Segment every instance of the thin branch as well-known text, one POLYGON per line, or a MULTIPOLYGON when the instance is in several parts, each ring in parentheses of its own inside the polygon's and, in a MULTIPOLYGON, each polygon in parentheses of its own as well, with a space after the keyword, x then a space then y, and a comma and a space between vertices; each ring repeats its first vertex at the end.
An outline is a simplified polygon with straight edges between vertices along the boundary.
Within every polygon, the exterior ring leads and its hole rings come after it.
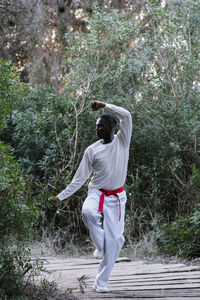
POLYGON ((78 113, 76 108, 75 107, 76 115, 76 121, 75 136, 74 151, 73 160, 73 164, 76 156, 78 143, 78 136, 79 120, 79 116, 83 113, 85 105, 86 100, 89 90, 90 86, 92 81, 88 79, 87 85, 86 89, 82 98, 82 104, 80 109, 78 113))
POLYGON ((58 144, 61 151, 63 157, 65 157, 63 148, 62 147, 60 143, 59 138, 57 134, 57 131, 56 122, 55 120, 54 126, 54 130, 56 138, 56 140, 58 144))
POLYGON ((168 70, 168 66, 166 66, 166 63, 165 63, 161 53, 162 52, 158 50, 158 54, 160 58, 161 65, 165 70, 167 77, 170 82, 173 94, 176 100, 176 106, 174 112, 173 110, 173 115, 178 111, 179 101, 178 102, 178 97, 177 95, 175 86, 173 81, 170 75, 168 70))
POLYGON ((188 185, 184 183, 183 183, 181 179, 179 177, 175 172, 172 167, 170 163, 169 162, 169 167, 172 173, 182 186, 186 187, 188 185))

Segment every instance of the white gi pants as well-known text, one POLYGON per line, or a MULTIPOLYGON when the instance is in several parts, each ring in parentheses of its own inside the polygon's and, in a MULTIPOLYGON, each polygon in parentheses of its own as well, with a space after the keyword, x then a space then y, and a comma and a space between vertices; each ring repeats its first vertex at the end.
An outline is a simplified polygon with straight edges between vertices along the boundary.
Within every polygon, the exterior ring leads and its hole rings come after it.
POLYGON ((105 249, 105 255, 101 262, 99 266, 98 273, 95 280, 95 284, 101 287, 105 287, 106 286, 112 269, 117 258, 124 243, 124 239, 123 235, 124 229, 124 222, 126 198, 126 192, 124 191, 118 194, 121 204, 121 218, 119 222, 120 207, 119 206, 119 200, 114 196, 105 196, 104 200, 103 213, 104 217, 103 228, 101 226, 101 213, 98 211, 101 192, 97 189, 89 189, 88 195, 83 204, 82 211, 82 218, 84 223, 89 229, 91 238, 98 249, 105 249))

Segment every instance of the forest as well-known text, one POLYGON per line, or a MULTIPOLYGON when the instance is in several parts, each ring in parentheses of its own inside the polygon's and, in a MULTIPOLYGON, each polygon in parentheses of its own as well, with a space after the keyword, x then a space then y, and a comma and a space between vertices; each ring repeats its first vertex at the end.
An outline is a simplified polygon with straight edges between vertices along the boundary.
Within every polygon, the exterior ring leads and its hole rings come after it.
MULTIPOLYGON (((127 177, 125 187, 128 198, 126 210, 124 251, 130 256, 150 257, 165 256, 189 260, 200 257, 200 116, 199 112, 200 104, 200 0, 195 0, 82 0, 0 0, 0 7, 0 212, 0 295, 0 299, 32 299, 28 295, 21 296, 31 284, 29 278, 41 268, 31 261, 31 244, 48 241, 55 253, 69 255, 86 255, 93 251, 93 245, 88 236, 88 232, 81 220, 81 208, 87 193, 88 181, 78 192, 56 207, 47 200, 56 195, 70 183, 86 148, 98 139, 95 135, 95 124, 100 112, 91 111, 91 102, 95 100, 118 105, 130 111, 133 121, 133 128, 127 177)), ((34 299, 43 299, 41 295, 34 299)))

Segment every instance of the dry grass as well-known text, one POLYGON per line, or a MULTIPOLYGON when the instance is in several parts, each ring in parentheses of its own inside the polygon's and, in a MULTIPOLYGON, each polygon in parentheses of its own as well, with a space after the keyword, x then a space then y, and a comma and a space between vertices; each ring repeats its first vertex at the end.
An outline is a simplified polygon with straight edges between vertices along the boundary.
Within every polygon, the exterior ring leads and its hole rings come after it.
POLYGON ((37 241, 33 242, 31 246, 30 245, 32 256, 35 257, 53 256, 57 256, 59 255, 67 257, 74 257, 78 258, 82 257, 87 256, 94 251, 94 246, 92 242, 89 238, 85 238, 84 242, 80 240, 80 243, 76 244, 78 243, 73 242, 73 237, 69 242, 65 242, 64 246, 63 247, 62 238, 61 240, 57 234, 56 236, 52 236, 44 237, 41 241, 37 241))

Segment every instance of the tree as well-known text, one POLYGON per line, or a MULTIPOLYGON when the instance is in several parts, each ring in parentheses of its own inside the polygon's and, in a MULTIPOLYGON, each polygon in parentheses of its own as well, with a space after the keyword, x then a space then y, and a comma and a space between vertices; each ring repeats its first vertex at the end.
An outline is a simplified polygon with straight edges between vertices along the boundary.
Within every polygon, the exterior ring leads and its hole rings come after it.
POLYGON ((65 49, 67 48, 67 44, 64 38, 65 33, 73 31, 76 32, 87 32, 87 25, 84 19, 84 13, 92 14, 94 7, 94 3, 97 3, 100 9, 107 11, 112 11, 112 9, 119 11, 123 10, 130 14, 133 10, 137 12, 141 10, 145 1, 133 1, 128 0, 124 1, 117 0, 113 1, 105 0, 94 1, 62 0, 53 1, 49 0, 44 1, 40 0, 25 1, 21 0, 2 0, 0 4, 0 12, 1 16, 0 33, 1 37, 0 42, 0 57, 4 59, 10 60, 14 63, 21 74, 21 78, 26 82, 30 82, 32 86, 38 87, 41 83, 45 84, 50 82, 54 84, 59 91, 64 73, 63 65, 65 49))

